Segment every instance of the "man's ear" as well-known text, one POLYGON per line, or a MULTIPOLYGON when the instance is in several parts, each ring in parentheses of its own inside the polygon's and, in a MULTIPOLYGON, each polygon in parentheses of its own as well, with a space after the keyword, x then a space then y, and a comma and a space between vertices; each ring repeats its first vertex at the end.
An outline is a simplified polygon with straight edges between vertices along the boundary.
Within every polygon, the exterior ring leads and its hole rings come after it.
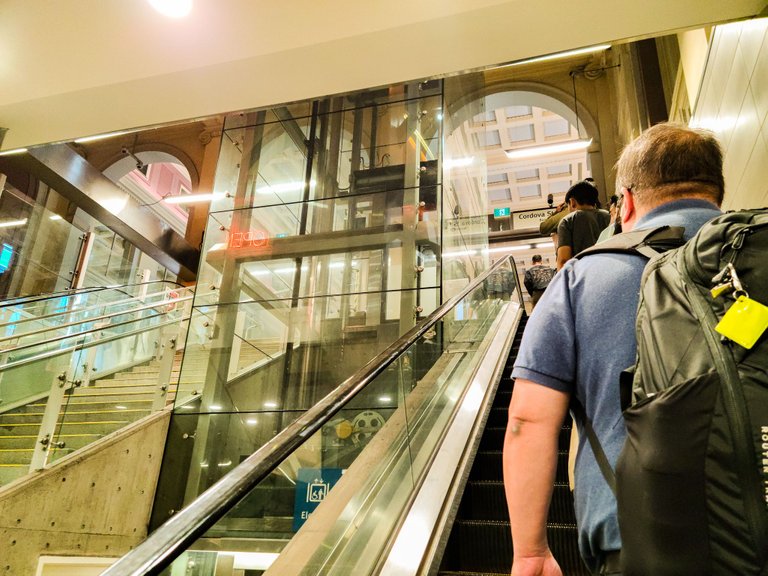
POLYGON ((637 218, 636 209, 634 202, 634 197, 630 189, 622 188, 623 195, 621 203, 621 216, 622 228, 628 231, 632 226, 637 218))

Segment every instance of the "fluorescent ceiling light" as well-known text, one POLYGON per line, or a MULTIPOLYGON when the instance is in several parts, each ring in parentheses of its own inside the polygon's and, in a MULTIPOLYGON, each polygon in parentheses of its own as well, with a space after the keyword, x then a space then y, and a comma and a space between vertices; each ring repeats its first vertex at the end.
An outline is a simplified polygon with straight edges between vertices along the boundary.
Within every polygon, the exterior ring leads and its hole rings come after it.
POLYGON ((462 251, 446 252, 442 254, 442 259, 453 257, 469 256, 477 254, 477 251, 473 250, 460 250, 462 251))
POLYGON ((117 131, 119 132, 114 132, 103 134, 94 135, 80 138, 74 140, 75 143, 84 143, 91 142, 123 135, 130 132, 124 131, 117 131))
MULTIPOLYGON (((256 192, 259 194, 275 194, 280 193, 295 192, 303 190, 304 186, 304 182, 286 182, 281 184, 268 185, 257 188, 256 192)), ((314 188, 316 184, 316 180, 310 180, 310 187, 314 188)))
POLYGON ((50 220, 62 220, 62 216, 56 214, 49 217, 50 220))
POLYGON ((602 44, 604 45, 599 45, 562 52, 526 59, 497 67, 495 68, 502 68, 516 66, 545 61, 565 58, 598 52, 606 50, 610 48, 611 44, 602 44))
POLYGON ((587 140, 578 140, 554 144, 519 148, 505 151, 506 156, 512 160, 527 159, 542 156, 576 151, 588 148, 592 143, 592 139, 587 140))
POLYGON ((444 167, 448 168, 465 167, 471 165, 474 161, 474 157, 459 157, 461 158, 447 159, 444 162, 444 167))
POLYGON ((517 245, 515 246, 506 246, 487 249, 485 252, 490 254, 491 253, 496 253, 513 251, 528 250, 534 247, 530 245, 517 245))
POLYGON ((0 156, 7 156, 24 153, 28 151, 28 149, 26 148, 16 148, 18 149, 14 149, 6 151, 0 152, 0 156))
POLYGON ((5 228, 22 226, 26 224, 28 220, 27 218, 23 218, 25 219, 7 221, 3 222, 0 222, 0 228, 5 228))
POLYGON ((278 556, 278 553, 258 552, 234 552, 234 568, 240 570, 265 570, 269 568, 278 556))
POLYGON ((208 202, 217 199, 222 198, 225 194, 217 193, 210 193, 206 194, 183 194, 164 198, 164 202, 171 204, 182 204, 202 202, 208 202))
POLYGON ((192 6, 192 0, 148 0, 151 6, 156 10, 162 14, 174 18, 181 18, 186 16, 191 12, 192 6))
POLYGON ((543 243, 539 243, 534 246, 536 249, 549 248, 554 248, 554 243, 552 242, 547 242, 543 243))

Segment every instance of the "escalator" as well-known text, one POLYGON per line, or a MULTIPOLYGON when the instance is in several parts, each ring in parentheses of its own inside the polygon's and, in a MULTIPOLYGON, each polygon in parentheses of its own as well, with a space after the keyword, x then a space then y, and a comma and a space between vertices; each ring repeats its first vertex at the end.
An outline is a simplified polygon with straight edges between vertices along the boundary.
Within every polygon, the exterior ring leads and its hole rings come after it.
MULTIPOLYGON (((480 443, 458 510, 440 567, 439 576, 451 576, 508 575, 512 564, 513 554, 509 520, 502 476, 502 453, 508 410, 514 384, 510 375, 520 344, 525 323, 523 318, 514 341, 480 443)), ((573 500, 568 481, 568 460, 571 429, 571 421, 569 417, 560 432, 558 465, 547 525, 547 537, 554 556, 565 574, 571 576, 585 576, 589 574, 579 554, 573 500)))
MULTIPOLYGON (((513 294, 495 294, 488 277, 501 269, 514 274, 514 261, 506 258, 473 281, 462 293, 445 304, 334 389, 152 533, 148 539, 104 572, 104 576, 159 574, 194 576, 289 576, 293 574, 435 574, 441 565, 445 574, 507 572, 511 559, 509 524, 497 512, 505 509, 501 479, 501 445, 510 390, 509 378, 505 379, 497 396, 496 389, 505 374, 509 375, 510 349, 516 350, 525 316, 518 287, 513 294), (473 565, 454 550, 472 548, 486 559, 497 556, 493 563, 473 565), (458 519, 452 519, 470 467, 474 470, 458 519), (371 417, 371 407, 385 396, 393 401, 390 409, 371 417), (452 524, 455 533, 443 559, 444 544, 452 524), (363 429, 350 423, 363 415, 367 418, 363 429), (496 542, 492 550, 483 546, 496 542)), ((550 531, 556 554, 566 567, 571 559, 577 567, 574 524, 564 472, 558 472, 557 501, 550 531)))

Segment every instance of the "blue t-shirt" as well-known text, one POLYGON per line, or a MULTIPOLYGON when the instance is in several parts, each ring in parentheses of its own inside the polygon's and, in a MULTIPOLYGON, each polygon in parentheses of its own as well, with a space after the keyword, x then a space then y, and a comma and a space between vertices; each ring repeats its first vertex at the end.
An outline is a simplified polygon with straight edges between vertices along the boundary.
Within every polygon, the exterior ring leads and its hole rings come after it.
MULTIPOLYGON (((536 307, 527 325, 512 375, 577 397, 581 402, 613 467, 627 436, 619 401, 619 373, 634 364, 636 352, 634 325, 639 296, 640 279, 647 260, 638 256, 626 254, 595 254, 580 260, 569 260, 553 280, 536 307)), ((594 571, 603 552, 621 549, 615 500, 598 467, 585 436, 578 422, 580 434, 575 473, 575 505, 581 555, 594 571)), ((712 203, 697 199, 685 199, 666 203, 654 209, 636 223, 635 230, 665 225, 686 227, 685 238, 689 238, 707 221, 721 213, 712 203)))

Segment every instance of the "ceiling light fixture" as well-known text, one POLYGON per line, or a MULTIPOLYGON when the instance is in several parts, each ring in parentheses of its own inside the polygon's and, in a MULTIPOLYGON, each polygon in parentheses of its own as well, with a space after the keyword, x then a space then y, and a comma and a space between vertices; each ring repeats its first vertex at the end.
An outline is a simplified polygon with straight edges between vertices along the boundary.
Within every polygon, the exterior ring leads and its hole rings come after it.
POLYGON ((561 153, 571 152, 586 149, 592 144, 592 139, 587 140, 579 140, 553 144, 527 147, 514 149, 505 151, 506 156, 512 160, 527 159, 542 156, 561 153))
POLYGON ((8 156, 17 154, 21 154, 26 152, 29 150, 26 148, 16 148, 18 149, 13 149, 1 152, 0 151, 0 156, 8 156))
POLYGON ((182 18, 186 16, 191 12, 192 6, 192 0, 148 0, 152 7, 163 15, 173 18, 182 18))
POLYGON ((182 204, 202 202, 207 202, 224 197, 226 195, 219 193, 209 193, 205 194, 185 194, 167 197, 163 199, 165 203, 174 204, 182 204))
POLYGON ((496 67, 494 68, 501 68, 524 65, 532 63, 540 62, 571 57, 603 51, 608 49, 612 46, 609 44, 604 44, 577 49, 526 59, 496 67))
POLYGON ((123 135, 129 133, 125 131, 117 131, 119 132, 114 132, 103 134, 94 135, 80 138, 74 140, 74 143, 78 144, 91 142, 110 138, 123 135))
POLYGON ((26 224, 29 219, 25 218, 23 219, 0 222, 0 228, 18 227, 26 224))

